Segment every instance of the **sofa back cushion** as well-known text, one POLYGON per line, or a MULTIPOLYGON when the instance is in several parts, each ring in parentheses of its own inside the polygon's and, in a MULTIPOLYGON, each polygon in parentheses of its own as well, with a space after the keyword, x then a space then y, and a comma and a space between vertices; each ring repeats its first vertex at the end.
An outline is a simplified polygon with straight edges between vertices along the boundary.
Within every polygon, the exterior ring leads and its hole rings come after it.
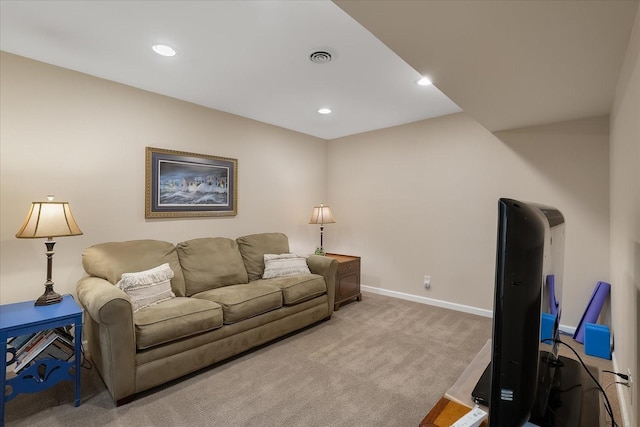
POLYGON ((120 280, 123 273, 137 272, 150 269, 168 263, 175 276, 171 280, 171 288, 176 296, 185 296, 185 283, 175 246, 171 243, 157 240, 132 240, 134 241, 110 242, 98 244, 85 249, 82 255, 82 261, 84 269, 89 275, 102 278, 115 285, 120 280))
POLYGON ((289 245, 287 236, 282 233, 262 233, 244 236, 236 239, 248 276, 249 281, 253 281, 261 279, 265 269, 264 258, 264 254, 278 254, 289 253, 289 245))
POLYGON ((216 237, 214 238, 199 238, 179 243, 176 248, 183 273, 185 282, 186 295, 191 296, 198 293, 228 285, 243 284, 248 283, 248 276, 236 241, 228 238, 216 237))

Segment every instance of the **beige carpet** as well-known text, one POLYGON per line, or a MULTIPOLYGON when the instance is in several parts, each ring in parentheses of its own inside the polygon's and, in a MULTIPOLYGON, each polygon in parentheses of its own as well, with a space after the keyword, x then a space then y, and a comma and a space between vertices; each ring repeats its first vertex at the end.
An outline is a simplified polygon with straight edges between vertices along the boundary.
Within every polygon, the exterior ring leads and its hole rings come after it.
POLYGON ((83 370, 82 405, 73 407, 73 390, 69 383, 63 383, 51 390, 36 394, 19 396, 6 405, 6 424, 12 426, 214 426, 417 426, 427 412, 453 383, 490 336, 490 319, 372 294, 365 294, 363 301, 344 305, 330 320, 217 366, 148 393, 126 405, 115 408, 96 373, 83 370))
POLYGON ((332 319, 224 363, 145 393, 129 404, 116 408, 95 371, 82 370, 82 405, 73 407, 73 387, 67 382, 40 393, 20 396, 6 404, 6 426, 225 426, 377 426, 416 427, 429 410, 455 381, 492 334, 490 319, 383 296, 366 293, 362 301, 343 306, 332 319))

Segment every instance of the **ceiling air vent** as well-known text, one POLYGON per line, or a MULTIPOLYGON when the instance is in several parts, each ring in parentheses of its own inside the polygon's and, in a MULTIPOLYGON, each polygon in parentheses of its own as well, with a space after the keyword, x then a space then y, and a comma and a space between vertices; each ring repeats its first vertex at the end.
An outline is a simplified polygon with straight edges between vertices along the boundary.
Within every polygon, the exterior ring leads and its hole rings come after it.
POLYGON ((332 59, 332 54, 326 51, 314 51, 316 52, 312 52, 309 56, 310 61, 317 64, 324 64, 330 62, 332 59))

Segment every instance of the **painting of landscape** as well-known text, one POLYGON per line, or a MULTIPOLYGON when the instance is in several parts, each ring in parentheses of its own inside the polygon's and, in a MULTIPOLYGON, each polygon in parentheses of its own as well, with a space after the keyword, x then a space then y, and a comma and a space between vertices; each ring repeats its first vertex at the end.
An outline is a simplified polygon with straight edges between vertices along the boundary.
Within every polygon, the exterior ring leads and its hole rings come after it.
POLYGON ((228 191, 229 169, 225 167, 193 164, 173 161, 161 160, 159 164, 159 206, 195 205, 200 206, 228 206, 228 191))
POLYGON ((228 216, 237 214, 237 160, 228 158, 147 147, 146 166, 146 202, 145 217, 149 218, 201 216, 228 216))

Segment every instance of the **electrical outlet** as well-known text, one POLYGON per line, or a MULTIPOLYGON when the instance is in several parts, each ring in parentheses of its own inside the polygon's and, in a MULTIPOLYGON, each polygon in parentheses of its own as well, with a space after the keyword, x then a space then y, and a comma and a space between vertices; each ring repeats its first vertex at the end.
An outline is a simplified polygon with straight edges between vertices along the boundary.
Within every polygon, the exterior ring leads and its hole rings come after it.
POLYGON ((431 280, 430 276, 426 275, 424 277, 424 288, 426 289, 430 289, 431 285, 431 280))

